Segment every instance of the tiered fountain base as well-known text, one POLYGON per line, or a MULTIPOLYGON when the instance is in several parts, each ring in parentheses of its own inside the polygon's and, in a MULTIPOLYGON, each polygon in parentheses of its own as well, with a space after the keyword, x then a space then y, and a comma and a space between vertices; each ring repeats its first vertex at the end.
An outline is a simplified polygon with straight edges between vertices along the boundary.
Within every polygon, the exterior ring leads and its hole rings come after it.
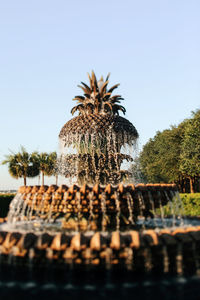
POLYGON ((55 221, 60 219, 63 223, 56 229, 77 230, 116 230, 127 230, 127 226, 136 224, 138 218, 153 218, 155 214, 156 209, 162 210, 162 207, 168 203, 177 195, 177 189, 175 185, 165 184, 149 184, 145 185, 141 184, 136 186, 132 184, 126 185, 121 184, 114 186, 110 184, 104 186, 97 185, 93 186, 85 185, 82 186, 74 185, 70 187, 63 185, 59 187, 54 185, 48 186, 21 187, 11 204, 8 220, 11 224, 17 221, 23 221, 44 220, 44 226, 55 221))
POLYGON ((172 185, 123 185, 109 186, 61 186, 21 187, 11 203, 7 221, 1 225, 0 236, 0 290, 2 295, 9 298, 14 293, 17 299, 22 299, 25 294, 31 299, 43 295, 49 299, 57 299, 58 292, 61 299, 65 299, 66 295, 78 300, 82 294, 84 299, 91 297, 102 299, 110 297, 129 299, 130 293, 134 295, 134 299, 148 299, 148 292, 155 299, 196 299, 191 297, 182 298, 183 290, 187 292, 190 287, 198 288, 198 277, 200 273, 200 220, 183 219, 179 213, 170 217, 165 218, 163 206, 167 205, 173 209, 181 206, 176 186, 172 185), (189 276, 189 280, 184 279, 189 276))
POLYGON ((65 233, 50 234, 46 233, 41 234, 0 231, 0 240, 1 264, 8 263, 12 260, 16 265, 21 264, 32 265, 39 264, 47 267, 51 264, 67 268, 82 266, 87 268, 87 266, 103 269, 113 269, 127 270, 137 274, 140 273, 169 274, 200 274, 200 226, 170 230, 164 229, 157 232, 153 230, 146 230, 142 232, 134 231, 130 231, 122 233, 116 231, 111 233, 106 232, 71 233, 73 234, 65 233))
POLYGON ((15 263, 21 262, 26 263, 35 262, 44 263, 54 262, 58 265, 81 266, 90 265, 99 268, 121 268, 126 269, 134 273, 140 271, 146 272, 173 273, 195 273, 200 271, 200 226, 183 225, 183 220, 179 215, 168 219, 163 216, 157 219, 156 212, 157 208, 162 216, 162 207, 167 204, 173 206, 174 197, 177 197, 177 190, 175 185, 159 184, 137 185, 121 185, 113 186, 109 184, 104 187, 99 185, 93 186, 84 185, 80 187, 76 185, 69 187, 63 185, 59 187, 55 186, 49 186, 21 187, 10 205, 10 211, 8 215, 8 223, 1 225, 0 242, 1 263, 15 257, 15 263))

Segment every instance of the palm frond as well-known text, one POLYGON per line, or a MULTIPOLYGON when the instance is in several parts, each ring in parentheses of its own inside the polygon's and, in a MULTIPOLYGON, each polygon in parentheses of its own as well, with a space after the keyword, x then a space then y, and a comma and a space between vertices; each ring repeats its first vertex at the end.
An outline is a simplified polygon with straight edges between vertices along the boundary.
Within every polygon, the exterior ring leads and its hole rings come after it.
POLYGON ((89 109, 90 113, 93 113, 94 109, 94 105, 92 103, 88 103, 84 106, 87 108, 88 111, 89 109))
POLYGON ((113 108, 112 104, 108 102, 105 102, 104 105, 104 109, 107 105, 112 113, 113 108))
POLYGON ((85 94, 87 93, 84 94, 85 98, 90 98, 92 96, 89 94, 85 94))
POLYGON ((89 79, 90 85, 90 89, 92 89, 92 80, 89 73, 87 73, 89 79))
POLYGON ((75 112, 79 110, 80 111, 84 109, 84 105, 82 104, 80 104, 72 108, 71 113, 73 116, 75 112))
POLYGON ((108 90, 108 93, 112 93, 114 89, 115 89, 121 84, 117 84, 115 85, 108 90))
POLYGON ((123 112, 124 115, 126 111, 126 110, 123 106, 116 104, 114 104, 113 107, 113 111, 114 113, 118 113, 119 110, 123 112))
POLYGON ((83 82, 80 83, 87 89, 87 93, 90 94, 91 92, 91 90, 88 85, 83 82))
POLYGON ((80 101, 85 99, 85 97, 83 96, 76 96, 71 100, 79 100, 80 101))
POLYGON ((76 85, 83 90, 83 92, 87 94, 88 92, 88 90, 84 87, 80 85, 76 85))
POLYGON ((123 100, 125 99, 120 96, 122 95, 114 95, 110 98, 113 99, 118 98, 118 100, 121 99, 119 100, 123 100))
POLYGON ((109 97, 110 99, 111 93, 108 93, 107 91, 107 93, 103 95, 103 99, 101 100, 106 101, 108 100, 109 97))
POLYGON ((74 106, 71 111, 72 115, 77 111, 79 111, 79 114, 83 114, 100 113, 104 111, 108 113, 113 112, 114 114, 118 114, 120 109, 125 115, 125 108, 119 105, 121 100, 125 100, 120 96, 122 95, 117 95, 111 96, 113 90, 117 88, 120 84, 113 85, 108 91, 107 89, 109 81, 110 73, 107 76, 105 81, 103 80, 103 76, 101 76, 100 81, 100 85, 99 85, 94 71, 92 71, 90 76, 88 72, 89 83, 91 84, 88 85, 81 81, 81 85, 77 85, 84 91, 84 96, 75 96, 74 100, 78 102, 78 105, 74 106))
POLYGON ((111 73, 109 72, 107 76, 105 81, 108 81, 109 78, 111 73))
POLYGON ((94 87, 97 92, 98 90, 98 86, 96 76, 93 70, 92 72, 92 77, 93 89, 94 87))

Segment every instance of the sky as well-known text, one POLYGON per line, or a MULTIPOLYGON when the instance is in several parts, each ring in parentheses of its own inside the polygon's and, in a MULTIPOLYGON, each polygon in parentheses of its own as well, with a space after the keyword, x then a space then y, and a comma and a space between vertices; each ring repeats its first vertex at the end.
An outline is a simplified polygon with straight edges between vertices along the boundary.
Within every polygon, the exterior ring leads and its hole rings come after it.
MULTIPOLYGON (((37 150, 49 152, 58 150, 58 135, 63 125, 72 118, 70 111, 74 104, 73 97, 82 91, 76 86, 82 81, 87 83, 87 72, 94 70, 98 78, 102 75, 106 76, 111 71, 110 86, 120 83, 117 93, 125 98, 123 105, 127 108, 126 118, 132 122, 139 132, 139 149, 159 131, 166 129, 173 125, 177 125, 186 118, 191 117, 191 112, 200 108, 200 0, 104 0, 100 1, 88 0, 5 0, 0 0, 0 129, 0 163, 10 151, 18 151, 21 144, 30 152, 37 150)), ((7 166, 0 165, 0 190, 9 189, 16 189, 23 184, 23 179, 15 180, 9 175, 7 166)), ((28 184, 38 184, 38 179, 28 179, 28 184)), ((54 183, 50 177, 45 183, 54 183)))

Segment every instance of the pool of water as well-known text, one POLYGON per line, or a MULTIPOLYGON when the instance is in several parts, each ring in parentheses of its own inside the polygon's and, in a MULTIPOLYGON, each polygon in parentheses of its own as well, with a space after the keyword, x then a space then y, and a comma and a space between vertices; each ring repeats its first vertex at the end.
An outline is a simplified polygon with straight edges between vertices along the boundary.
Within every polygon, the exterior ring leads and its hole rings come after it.
MULTIPOLYGON (((151 218, 138 218, 135 224, 125 226, 121 231, 122 232, 132 230, 138 230, 153 229, 157 231, 164 228, 174 229, 182 227, 183 228, 190 226, 200 226, 200 218, 194 217, 175 217, 167 217, 163 218, 159 217, 151 218)), ((37 220, 29 221, 21 221, 13 223, 5 223, 0 226, 0 231, 6 231, 10 232, 17 231, 25 233, 28 232, 33 232, 37 234, 47 232, 53 234, 60 232, 68 232, 72 233, 74 231, 69 229, 62 227, 62 219, 58 219, 54 221, 50 222, 46 222, 45 220, 41 220, 37 220)), ((112 232, 111 228, 108 232, 112 232)), ((88 230, 89 234, 92 231, 88 230)), ((88 232, 85 229, 84 232, 88 232)))

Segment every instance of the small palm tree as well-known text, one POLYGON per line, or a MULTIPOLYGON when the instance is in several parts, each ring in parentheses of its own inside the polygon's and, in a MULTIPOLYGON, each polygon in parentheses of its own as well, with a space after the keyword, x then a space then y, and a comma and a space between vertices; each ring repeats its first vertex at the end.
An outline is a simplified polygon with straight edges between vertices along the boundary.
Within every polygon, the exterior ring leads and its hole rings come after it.
POLYGON ((39 166, 36 152, 31 153, 30 155, 22 145, 21 148, 19 152, 18 153, 10 152, 13 154, 7 155, 5 157, 6 159, 1 163, 4 164, 8 164, 8 169, 11 176, 17 179, 19 178, 23 178, 24 180, 24 185, 26 186, 27 177, 34 177, 39 175, 39 166))
POLYGON ((42 185, 44 185, 44 176, 50 176, 55 175, 55 168, 57 156, 56 152, 49 153, 43 152, 41 153, 37 153, 37 157, 39 165, 39 169, 42 174, 42 185))

